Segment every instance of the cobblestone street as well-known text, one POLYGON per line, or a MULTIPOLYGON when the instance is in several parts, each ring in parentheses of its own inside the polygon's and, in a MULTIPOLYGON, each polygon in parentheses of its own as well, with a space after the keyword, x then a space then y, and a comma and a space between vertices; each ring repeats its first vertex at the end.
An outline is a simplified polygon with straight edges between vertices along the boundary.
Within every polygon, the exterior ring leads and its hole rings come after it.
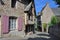
POLYGON ((22 38, 21 37, 17 37, 5 38, 0 38, 0 40, 60 40, 60 39, 55 36, 51 35, 47 34, 49 33, 42 32, 44 33, 40 32, 36 32, 35 34, 29 35, 22 38))
POLYGON ((45 33, 36 33, 36 35, 32 38, 27 39, 29 40, 60 40, 59 38, 53 35, 48 35, 50 34, 43 32, 45 33))

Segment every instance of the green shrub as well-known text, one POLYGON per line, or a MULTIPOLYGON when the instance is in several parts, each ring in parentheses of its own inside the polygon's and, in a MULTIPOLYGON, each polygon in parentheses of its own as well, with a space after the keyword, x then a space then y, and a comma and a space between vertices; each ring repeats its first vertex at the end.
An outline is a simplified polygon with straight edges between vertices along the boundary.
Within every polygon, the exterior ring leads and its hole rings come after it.
POLYGON ((58 23, 57 17, 56 16, 52 16, 51 20, 49 24, 49 26, 56 25, 54 24, 58 23))
POLYGON ((46 29, 47 25, 48 24, 44 23, 41 25, 45 28, 43 29, 46 29))

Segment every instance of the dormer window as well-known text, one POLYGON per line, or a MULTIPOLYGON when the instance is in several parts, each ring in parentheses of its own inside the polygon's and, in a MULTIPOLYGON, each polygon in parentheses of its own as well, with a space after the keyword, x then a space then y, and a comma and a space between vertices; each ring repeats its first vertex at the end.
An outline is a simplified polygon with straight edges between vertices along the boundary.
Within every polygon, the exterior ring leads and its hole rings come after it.
POLYGON ((16 4, 16 0, 11 0, 11 7, 14 8, 16 4))

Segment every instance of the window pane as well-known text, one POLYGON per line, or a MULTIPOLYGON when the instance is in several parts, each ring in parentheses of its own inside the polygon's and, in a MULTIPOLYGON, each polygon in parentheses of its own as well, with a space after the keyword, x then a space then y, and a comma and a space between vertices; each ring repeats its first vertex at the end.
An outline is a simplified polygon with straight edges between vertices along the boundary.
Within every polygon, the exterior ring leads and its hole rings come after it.
POLYGON ((13 22, 11 18, 10 21, 10 28, 12 31, 13 25, 12 24, 13 22))
POLYGON ((15 30, 16 26, 16 21, 17 20, 13 19, 13 27, 15 30))
POLYGON ((12 30, 16 29, 16 19, 12 18, 10 20, 10 30, 12 30))

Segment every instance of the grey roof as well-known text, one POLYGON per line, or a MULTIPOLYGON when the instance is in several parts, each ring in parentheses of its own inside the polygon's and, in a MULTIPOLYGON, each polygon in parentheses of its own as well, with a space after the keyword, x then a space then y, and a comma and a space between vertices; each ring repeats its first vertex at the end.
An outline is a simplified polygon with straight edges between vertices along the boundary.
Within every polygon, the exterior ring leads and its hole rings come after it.
POLYGON ((30 2, 27 7, 26 7, 24 11, 29 11, 32 5, 32 2, 30 2))
POLYGON ((60 8, 51 8, 53 12, 56 16, 60 16, 60 8))
MULTIPOLYGON (((60 16, 60 8, 51 8, 52 12, 57 16, 60 16)), ((46 6, 50 4, 48 3, 46 3, 46 4, 42 9, 40 13, 41 14, 43 13, 41 13, 45 8, 46 6)))

